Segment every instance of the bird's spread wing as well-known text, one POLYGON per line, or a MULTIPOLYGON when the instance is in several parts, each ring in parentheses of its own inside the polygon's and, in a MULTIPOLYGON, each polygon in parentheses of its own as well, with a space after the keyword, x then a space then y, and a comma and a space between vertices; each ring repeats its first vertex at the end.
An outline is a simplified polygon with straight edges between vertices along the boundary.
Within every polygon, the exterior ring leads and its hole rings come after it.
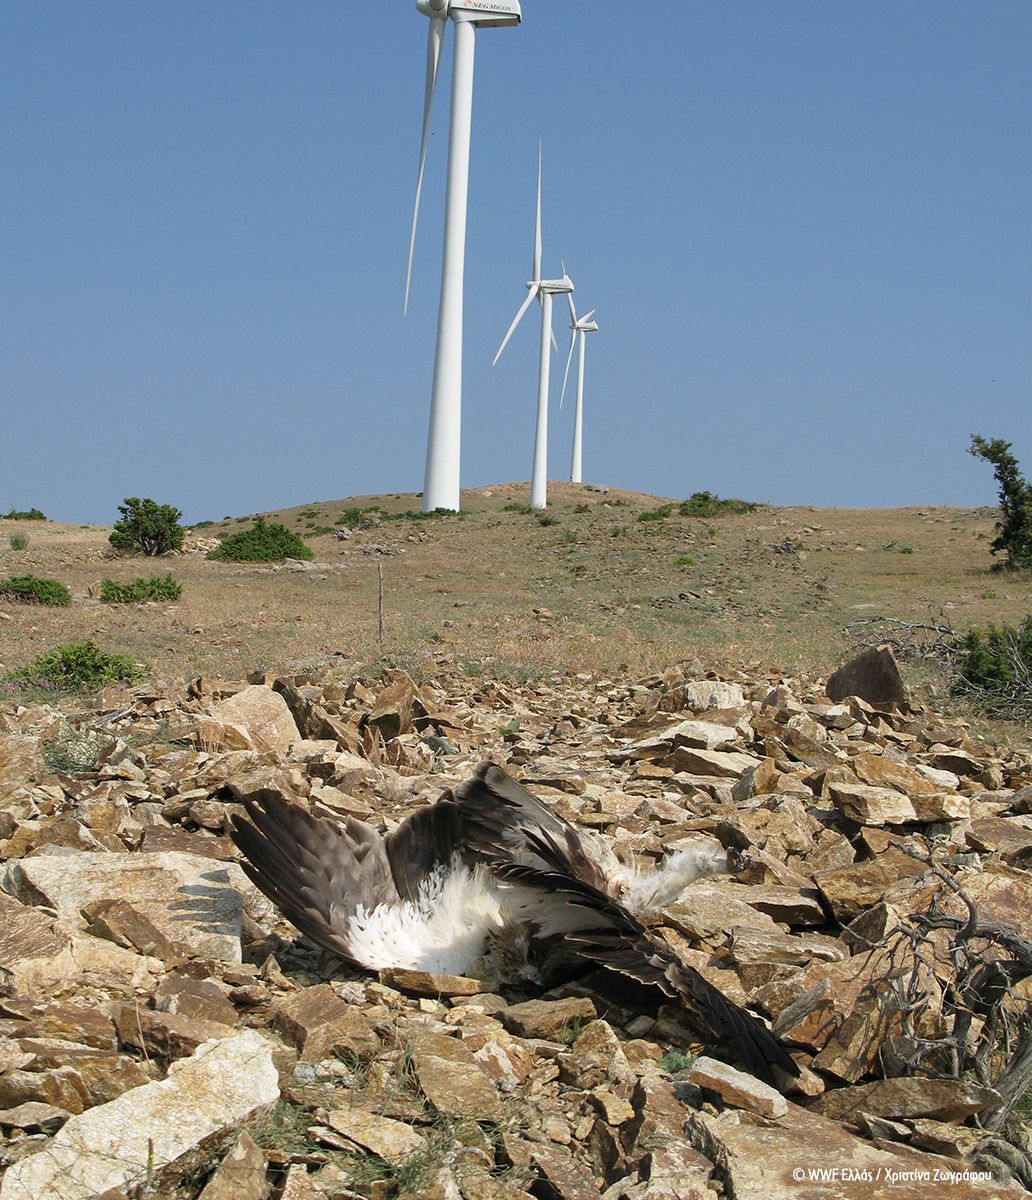
POLYGON ((483 761, 476 769, 473 778, 453 788, 452 800, 461 812, 464 847, 467 853, 489 862, 506 861, 546 870, 556 870, 583 882, 599 892, 611 896, 619 895, 622 883, 614 874, 623 870, 613 854, 589 836, 583 835, 555 814, 497 764, 483 761))
POLYGON ((385 849, 396 891, 403 900, 415 900, 421 885, 430 872, 440 865, 450 865, 459 848, 462 831, 461 815, 458 807, 446 799, 416 810, 402 821, 398 828, 384 839, 385 849))
POLYGON ((781 1043, 759 1019, 727 998, 692 967, 680 961, 668 947, 620 904, 584 882, 557 870, 543 870, 514 863, 495 863, 492 868, 503 881, 550 891, 557 901, 582 909, 585 918, 565 936, 582 957, 659 989, 670 998, 679 1000, 716 1042, 726 1045, 750 1073, 777 1086, 774 1067, 795 1077, 800 1071, 781 1043))
POLYGON ((244 803, 250 822, 235 816, 231 836, 245 857, 240 864, 247 875, 297 928, 328 950, 356 966, 348 938, 348 924, 360 903, 369 908, 398 898, 387 854, 379 834, 365 823, 348 817, 342 825, 325 818, 316 817, 299 805, 286 802, 279 794, 266 788, 244 803))

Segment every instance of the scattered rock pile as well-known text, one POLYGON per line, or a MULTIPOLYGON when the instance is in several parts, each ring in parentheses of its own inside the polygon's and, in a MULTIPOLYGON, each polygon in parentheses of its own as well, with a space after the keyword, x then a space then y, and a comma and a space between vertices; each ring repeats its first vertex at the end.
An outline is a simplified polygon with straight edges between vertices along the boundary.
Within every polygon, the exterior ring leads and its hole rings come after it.
POLYGON ((874 1179, 890 1182, 893 1198, 1021 1195, 1029 1164, 1020 1130, 1002 1134, 1032 975, 1020 971, 1032 932, 1032 760, 973 738, 964 722, 925 711, 880 710, 853 696, 834 703, 805 680, 715 680, 677 672, 633 685, 578 676, 531 684, 475 680, 442 666, 421 685, 398 669, 373 679, 307 676, 194 681, 188 689, 106 690, 92 707, 4 703, 0 716, 0 1200, 147 1196, 511 1200, 542 1194, 573 1200, 648 1200, 870 1196, 874 1179), (485 995, 475 981, 404 970, 357 977, 301 941, 241 873, 227 829, 245 798, 270 785, 323 812, 388 826, 466 776, 483 756, 496 757, 567 819, 606 834, 626 861, 654 860, 703 831, 751 857, 744 877, 695 884, 659 927, 669 945, 733 999, 765 1013, 803 1068, 797 1091, 787 1097, 703 1053, 681 1010, 593 974, 544 996, 485 995), (990 974, 980 985, 966 965, 973 955, 990 974), (954 1069, 975 1061, 982 1077, 954 1069))

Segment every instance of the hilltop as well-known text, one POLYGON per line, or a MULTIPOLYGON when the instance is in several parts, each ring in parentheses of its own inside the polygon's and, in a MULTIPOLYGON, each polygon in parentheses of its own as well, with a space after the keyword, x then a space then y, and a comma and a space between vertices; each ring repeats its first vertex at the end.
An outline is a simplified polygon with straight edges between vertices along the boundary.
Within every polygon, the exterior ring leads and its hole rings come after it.
POLYGON ((166 679, 263 667, 279 670, 334 655, 368 662, 385 657, 416 669, 425 654, 456 656, 471 672, 487 666, 497 674, 525 677, 560 667, 585 672, 647 674, 692 657, 708 665, 831 671, 851 648, 847 625, 881 615, 920 623, 935 615, 961 630, 990 620, 1017 623, 1032 607, 1032 581, 989 571, 994 510, 945 507, 862 509, 757 506, 750 512, 700 517, 680 515, 679 500, 597 485, 550 484, 550 508, 542 514, 527 511, 528 484, 510 482, 463 492, 463 514, 419 519, 419 497, 411 492, 358 496, 221 519, 194 530, 187 545, 201 548, 173 559, 107 558, 109 526, 3 522, 0 532, 0 575, 35 574, 61 578, 76 598, 69 610, 0 606, 0 663, 14 667, 59 642, 93 637, 107 649, 133 655, 166 679), (210 538, 247 527, 256 514, 303 534, 315 557, 314 563, 275 566, 210 562, 203 555, 210 538), (93 594, 101 577, 128 580, 156 569, 172 571, 185 587, 181 601, 127 610, 100 605, 93 594), (383 568, 385 635, 378 641, 378 566, 383 568), (28 548, 16 552, 5 544, 16 526, 29 536, 28 548), (343 541, 334 530, 342 519, 356 526, 343 541))

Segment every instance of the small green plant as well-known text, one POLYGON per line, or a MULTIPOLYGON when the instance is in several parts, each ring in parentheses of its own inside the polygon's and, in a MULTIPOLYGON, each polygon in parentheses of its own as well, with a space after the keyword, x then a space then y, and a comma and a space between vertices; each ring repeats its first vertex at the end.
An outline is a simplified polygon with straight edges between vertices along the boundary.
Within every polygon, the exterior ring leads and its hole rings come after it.
POLYGON ((29 539, 27 535, 19 532, 20 533, 12 533, 9 537, 9 545, 12 550, 20 551, 26 549, 29 543, 29 539))
POLYGON ((969 697, 987 711, 1011 715, 1018 711, 1027 712, 1032 706, 1032 617, 1027 616, 1019 627, 990 624, 972 629, 959 641, 953 692, 969 697))
POLYGON ((566 527, 563 532, 563 536, 562 540, 564 544, 572 545, 577 543, 579 539, 575 530, 566 527))
POLYGON ((573 510, 574 514, 585 514, 591 512, 591 506, 585 503, 580 503, 575 506, 573 510))
POLYGON ((357 507, 353 506, 343 510, 336 519, 336 525, 351 528, 357 528, 361 521, 363 514, 363 510, 357 507))
POLYGON ((547 527, 555 525, 559 523, 558 518, 547 514, 538 517, 538 523, 540 526, 547 527))
POLYGON ((0 579, 0 596, 9 601, 47 606, 66 607, 71 605, 71 594, 68 588, 57 580, 28 575, 0 579))
POLYGON ((520 722, 517 718, 512 718, 506 723, 498 727, 499 734, 504 735, 514 735, 518 733, 521 727, 520 722))
POLYGON ((69 726, 62 726, 57 735, 43 746, 43 761, 50 772, 73 775, 91 772, 95 769, 101 753, 110 743, 110 739, 102 740, 91 734, 69 726))
POLYGON ((94 642, 64 644, 38 656, 28 666, 7 673, 3 678, 5 683, 14 685, 11 690, 25 689, 65 693, 96 690, 113 683, 132 683, 142 672, 138 664, 126 656, 105 653, 94 642))
POLYGON ((722 499, 707 490, 694 492, 688 499, 681 502, 679 509, 680 513, 685 516, 708 517, 752 512, 758 507, 755 503, 733 498, 722 499))
POLYGON ((673 505, 666 505, 654 510, 648 510, 643 512, 638 515, 637 520, 644 523, 661 521, 669 517, 673 509, 673 505))
POLYGON ((4 514, 4 519, 15 520, 25 520, 46 521, 47 519, 44 513, 37 508, 34 507, 27 511, 11 509, 8 513, 4 514))
POLYGON ((260 516, 251 529, 237 532, 226 537, 218 548, 209 552, 207 558, 212 560, 241 562, 248 561, 264 562, 281 561, 287 558, 310 560, 315 556, 300 537, 280 524, 268 524, 260 516))
POLYGON ((906 555, 911 555, 915 552, 912 546, 905 545, 899 548, 899 553, 906 555))
POLYGON ((175 580, 170 572, 163 576, 153 576, 149 578, 138 578, 130 583, 124 584, 108 579, 101 580, 100 598, 103 603, 122 604, 129 604, 163 600, 168 601, 178 600, 182 593, 182 585, 175 580))
POLYGON ((574 1017, 559 1029, 556 1036, 556 1040, 567 1046, 571 1046, 576 1042, 587 1023, 583 1018, 578 1017, 574 1017))
POLYGON ((980 598, 986 600, 994 600, 998 598, 997 593, 992 590, 985 590, 980 594, 980 598))
POLYGON ((674 561, 675 565, 680 566, 690 566, 694 565, 695 561, 694 557, 690 554, 683 554, 676 557, 674 561))
POLYGON ((680 1051, 674 1050, 669 1050, 660 1057, 658 1064, 662 1070, 672 1075, 684 1072, 690 1069, 697 1056, 687 1055, 680 1051))
POLYGON ((301 510, 298 515, 302 518, 316 518, 318 515, 318 511, 314 509, 301 510))
POLYGON ((502 511, 518 513, 524 515, 529 515, 532 510, 528 504, 514 501, 506 504, 502 507, 502 511))
POLYGON ((1000 513, 996 524, 997 536, 991 544, 991 551, 994 555, 1003 552, 1006 556, 1005 561, 993 569, 1032 569, 1032 486, 1022 475, 1016 458, 1011 452, 1011 443, 999 438, 988 440, 975 434, 968 449, 969 453, 990 463, 993 467, 998 488, 1000 513))
POLYGON ((335 531, 332 526, 323 526, 317 525, 310 529, 304 536, 309 537, 316 537, 334 533, 335 531))
POLYGON ((621 525, 613 528, 610 536, 613 538, 629 536, 629 527, 625 525, 621 525))
POLYGON ((141 553, 147 556, 157 556, 182 548, 186 530, 179 524, 182 515, 181 511, 171 505, 159 504, 153 500, 129 497, 118 509, 122 516, 115 524, 109 538, 112 548, 123 553, 141 553))
POLYGON ((215 523, 214 521, 209 519, 210 520, 204 520, 197 522, 189 527, 194 530, 212 527, 215 523))

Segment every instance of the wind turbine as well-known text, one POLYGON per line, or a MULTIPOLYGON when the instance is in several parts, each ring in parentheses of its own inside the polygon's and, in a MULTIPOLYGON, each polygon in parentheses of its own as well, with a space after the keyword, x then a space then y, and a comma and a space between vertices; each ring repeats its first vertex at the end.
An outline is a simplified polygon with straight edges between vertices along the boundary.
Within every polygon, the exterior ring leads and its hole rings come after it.
POLYGON ((492 363, 497 362, 509 340, 533 300, 538 297, 542 310, 538 399, 530 506, 535 509, 547 508, 547 445, 548 403, 551 345, 555 344, 551 321, 553 295, 573 293, 574 286, 563 265, 562 279, 542 280, 541 275, 541 149, 539 144, 537 200, 532 279, 527 283, 528 295, 519 309, 492 363))
POLYGON ((562 407, 575 345, 579 342, 577 389, 570 480, 576 483, 582 482, 582 443, 583 401, 585 362, 585 347, 587 333, 598 331, 599 326, 592 318, 597 310, 593 309, 578 319, 572 295, 568 295, 571 318, 571 339, 560 402, 560 409, 562 407))
POLYGON ((422 509, 425 513, 440 508, 458 511, 460 503, 463 284, 476 27, 517 26, 522 20, 519 0, 416 0, 417 10, 430 19, 422 136, 406 283, 405 308, 407 313, 414 249, 431 116, 446 21, 450 18, 455 27, 442 280, 422 509))

